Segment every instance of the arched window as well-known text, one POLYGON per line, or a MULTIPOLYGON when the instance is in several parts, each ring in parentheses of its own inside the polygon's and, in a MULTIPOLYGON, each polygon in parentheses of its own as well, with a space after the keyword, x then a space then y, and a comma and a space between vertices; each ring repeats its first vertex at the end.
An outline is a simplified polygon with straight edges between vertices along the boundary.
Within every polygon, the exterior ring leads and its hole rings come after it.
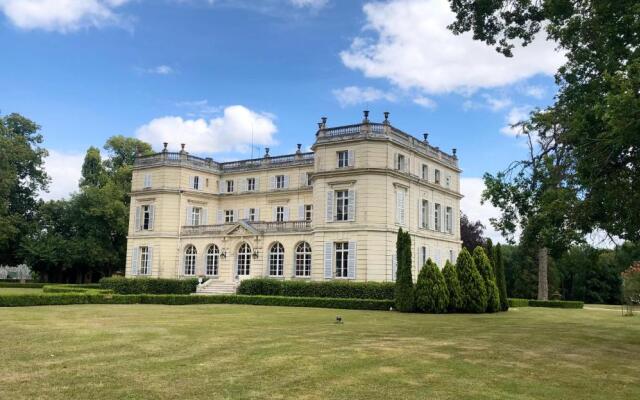
POLYGON ((186 247, 184 257, 184 275, 195 275, 196 267, 196 261, 197 251, 194 245, 190 245, 186 247))
POLYGON ((237 258, 237 275, 250 275, 250 270, 251 259, 252 253, 251 248, 248 243, 243 243, 240 247, 238 251, 237 258))
POLYGON ((307 277, 311 276, 311 249, 310 245, 306 242, 301 242, 296 246, 295 255, 295 275, 299 277, 307 277))
POLYGON ((281 243, 277 242, 271 246, 269 253, 269 274, 272 276, 283 276, 284 270, 284 248, 281 243))
POLYGON ((213 244, 208 247, 206 255, 205 264, 205 274, 208 276, 218 276, 219 256, 219 251, 218 247, 214 244, 213 244))

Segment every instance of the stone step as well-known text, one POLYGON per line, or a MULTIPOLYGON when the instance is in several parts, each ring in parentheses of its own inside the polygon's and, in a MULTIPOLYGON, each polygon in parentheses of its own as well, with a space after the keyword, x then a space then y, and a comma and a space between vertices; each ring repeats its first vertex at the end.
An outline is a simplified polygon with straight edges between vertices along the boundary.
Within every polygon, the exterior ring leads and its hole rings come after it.
POLYGON ((237 284, 232 282, 231 283, 227 282, 213 282, 206 284, 202 287, 197 287, 196 294, 214 295, 217 294, 233 294, 236 292, 237 284))

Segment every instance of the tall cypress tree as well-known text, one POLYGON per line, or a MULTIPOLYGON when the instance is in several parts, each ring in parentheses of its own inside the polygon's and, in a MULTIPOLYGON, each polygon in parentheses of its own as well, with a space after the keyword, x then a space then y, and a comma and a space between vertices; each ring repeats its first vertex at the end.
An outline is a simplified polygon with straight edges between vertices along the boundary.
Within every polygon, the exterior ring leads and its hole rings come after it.
POLYGON ((482 313, 486 311, 487 307, 487 297, 484 280, 476 268, 475 263, 470 253, 463 247, 457 259, 456 268, 461 289, 462 299, 462 311, 473 313, 482 313))
POLYGON ((402 312, 412 312, 415 308, 414 288, 412 279, 411 264, 411 241, 409 233, 403 231, 400 227, 397 237, 396 249, 397 257, 397 267, 395 289, 395 300, 396 308, 402 312))
POLYGON ((455 312, 461 310, 463 307, 461 289, 460 284, 455 266, 448 260, 447 260, 444 267, 442 272, 448 292, 449 298, 448 308, 448 312, 455 312))
POLYGON ((496 282, 498 286, 500 298, 500 309, 503 311, 508 311, 509 305, 507 296, 506 277, 505 279, 504 262, 502 256, 501 244, 497 244, 494 249, 494 255, 496 274, 496 282))
POLYGON ((429 258, 424 266, 421 270, 418 276, 415 292, 415 300, 417 309, 423 312, 432 313, 446 313, 449 302, 449 295, 444 277, 435 263, 429 258))
POLYGON ((498 289, 493 272, 493 268, 490 261, 482 247, 479 246, 474 249, 473 256, 474 261, 477 268, 484 280, 487 296, 487 312, 496 312, 500 310, 500 298, 498 289))

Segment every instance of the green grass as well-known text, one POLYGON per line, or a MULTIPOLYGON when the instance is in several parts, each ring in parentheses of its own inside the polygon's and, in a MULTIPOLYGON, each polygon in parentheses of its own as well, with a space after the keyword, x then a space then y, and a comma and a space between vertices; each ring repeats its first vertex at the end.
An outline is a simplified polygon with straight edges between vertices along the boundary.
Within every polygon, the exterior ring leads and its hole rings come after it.
POLYGON ((43 292, 42 288, 18 288, 20 287, 12 288, 4 288, 0 287, 0 295, 7 295, 34 294, 38 294, 43 293, 43 292))
POLYGON ((625 399, 640 398, 640 317, 626 318, 605 309, 567 310, 563 309, 521 308, 494 315, 429 315, 386 312, 229 305, 164 306, 160 305, 82 305, 0 308, 0 399, 256 399, 397 399, 625 399), (343 316, 344 324, 333 323, 337 314, 343 316))

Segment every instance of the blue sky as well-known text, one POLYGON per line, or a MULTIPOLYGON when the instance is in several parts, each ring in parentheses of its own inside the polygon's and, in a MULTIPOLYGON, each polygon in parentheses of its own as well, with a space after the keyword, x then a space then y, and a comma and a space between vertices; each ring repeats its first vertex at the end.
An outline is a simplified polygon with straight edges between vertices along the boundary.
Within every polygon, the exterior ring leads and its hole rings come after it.
POLYGON ((83 154, 90 145, 101 147, 109 136, 116 134, 141 137, 158 149, 166 139, 175 150, 182 141, 193 154, 210 155, 221 160, 250 157, 251 130, 260 155, 268 145, 273 155, 293 152, 296 144, 311 145, 319 118, 327 115, 329 126, 359 122, 363 109, 369 109, 373 120, 381 120, 383 111, 390 111, 393 125, 417 136, 428 130, 431 143, 447 151, 457 147, 463 174, 463 211, 484 221, 496 211, 478 204, 483 172, 495 172, 524 153, 524 145, 508 126, 534 108, 549 105, 556 90, 552 75, 563 60, 550 43, 540 40, 516 53, 515 59, 506 59, 468 36, 456 37, 444 29, 452 17, 445 0, 391 0, 384 2, 321 0, 0 0, 0 45, 5 56, 0 66, 0 113, 18 112, 40 123, 51 156, 46 166, 54 180, 48 198, 60 198, 75 189, 83 154))

